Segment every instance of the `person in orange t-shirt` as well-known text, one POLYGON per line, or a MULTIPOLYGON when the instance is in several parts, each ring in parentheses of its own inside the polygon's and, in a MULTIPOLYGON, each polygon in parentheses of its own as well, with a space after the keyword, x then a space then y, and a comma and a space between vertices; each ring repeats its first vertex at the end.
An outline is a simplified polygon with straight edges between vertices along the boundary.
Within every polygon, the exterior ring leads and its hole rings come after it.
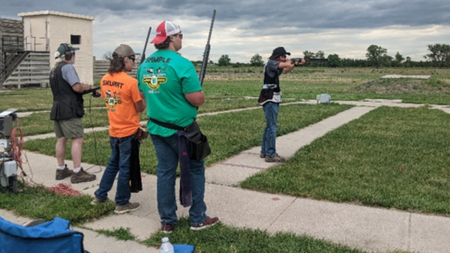
POLYGON ((137 132, 140 126, 140 120, 139 113, 145 111, 146 105, 143 94, 138 89, 137 80, 126 73, 132 70, 135 60, 135 54, 131 47, 127 45, 122 44, 113 52, 108 73, 101 79, 101 95, 105 100, 106 107, 108 112, 109 123, 110 145, 112 150, 110 159, 102 177, 99 188, 95 193, 95 197, 92 203, 94 205, 106 201, 108 193, 111 189, 118 172, 117 190, 115 197, 116 208, 115 213, 123 213, 135 210, 140 207, 140 203, 133 203, 129 202, 131 195, 129 183, 130 177, 130 169, 133 138, 137 138, 137 132))

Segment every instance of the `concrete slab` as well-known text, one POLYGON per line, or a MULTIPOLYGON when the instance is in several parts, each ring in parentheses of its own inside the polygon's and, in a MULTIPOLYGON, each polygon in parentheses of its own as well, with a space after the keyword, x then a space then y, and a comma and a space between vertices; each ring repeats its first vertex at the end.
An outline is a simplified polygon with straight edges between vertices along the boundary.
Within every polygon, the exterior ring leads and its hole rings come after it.
POLYGON ((76 230, 82 232, 84 235, 84 242, 83 242, 85 249, 90 252, 101 253, 121 253, 125 252, 142 253, 158 253, 159 249, 152 247, 148 247, 135 241, 124 241, 118 240, 113 237, 108 237, 104 235, 94 232, 90 230, 79 228, 77 226, 76 230))
POLYGON ((429 79, 430 77, 430 75, 398 75, 392 74, 394 75, 386 75, 380 78, 404 78, 421 79, 429 79))
POLYGON ((158 220, 149 219, 148 217, 141 217, 136 213, 139 209, 134 212, 129 213, 120 215, 113 215, 85 224, 84 226, 90 229, 95 230, 108 230, 112 231, 116 229, 123 228, 125 229, 128 228, 130 229, 130 233, 135 236, 138 241, 142 241, 147 239, 153 234, 159 231, 161 225, 158 220))
POLYGON ((411 214, 410 239, 410 245, 408 249, 409 250, 417 252, 449 252, 450 246, 450 242, 449 238, 450 234, 450 219, 447 217, 429 215, 415 214, 411 214))
MULTIPOLYGON (((265 162, 265 160, 259 157, 259 152, 257 153, 245 152, 241 152, 241 153, 230 158, 224 161, 219 163, 219 164, 223 165, 234 166, 238 166, 243 168, 247 168, 259 170, 264 170, 272 166, 272 164, 268 163, 265 162)), ((213 167, 208 169, 208 170, 213 168, 215 166, 211 166, 213 167)))
MULTIPOLYGON (((44 155, 33 152, 26 152, 25 155, 28 161, 28 166, 26 163, 23 167, 26 174, 28 175, 25 179, 29 182, 33 182, 38 184, 42 184, 46 186, 54 186, 60 184, 66 184, 71 186, 72 188, 81 192, 92 192, 92 188, 94 191, 99 184, 104 168, 95 165, 84 163, 81 164, 83 168, 86 168, 89 173, 96 174, 96 180, 91 182, 75 184, 70 184, 70 177, 62 180, 55 180, 56 166, 56 158, 51 156, 44 155)), ((65 161, 71 169, 72 167, 72 161, 65 161)))
POLYGON ((209 168, 205 171, 206 181, 208 183, 222 185, 233 186, 237 186, 241 182, 247 178, 261 171, 261 169, 251 168, 232 165, 223 164, 219 164, 209 168))
POLYGON ((408 244, 409 222, 410 213, 402 212, 347 204, 343 204, 307 199, 297 198, 270 227, 267 231, 274 233, 278 231, 289 232, 293 232, 299 235, 307 235, 366 250, 380 252, 391 251, 395 249, 400 249, 405 250, 408 244))
POLYGON ((224 224, 239 227, 243 227, 266 230, 272 223, 277 220, 292 203, 295 199, 294 197, 277 195, 275 194, 262 193, 243 189, 211 184, 206 184, 205 201, 208 207, 207 214, 211 216, 218 216, 224 224))
POLYGON ((367 99, 369 100, 357 101, 333 101, 333 103, 341 104, 345 104, 352 105, 360 107, 374 107, 385 106, 392 107, 411 108, 416 108, 424 106, 423 104, 402 103, 401 100, 399 103, 397 100, 389 101, 376 100, 372 99, 367 99))

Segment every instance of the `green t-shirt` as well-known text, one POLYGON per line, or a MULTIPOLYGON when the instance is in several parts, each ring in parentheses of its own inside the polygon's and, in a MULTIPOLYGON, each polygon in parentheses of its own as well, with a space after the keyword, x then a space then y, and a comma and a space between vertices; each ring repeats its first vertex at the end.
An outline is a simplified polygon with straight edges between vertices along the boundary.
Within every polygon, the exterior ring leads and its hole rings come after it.
MULTIPOLYGON (((185 97, 185 94, 201 91, 202 89, 195 68, 191 62, 174 51, 170 50, 157 50, 144 61, 140 66, 138 70, 137 75, 139 89, 144 93, 146 101, 147 115, 151 118, 183 127, 189 125, 197 116, 197 108, 191 105, 185 97)), ((147 125, 149 133, 167 137, 173 135, 177 131, 166 128, 149 121, 147 125)))

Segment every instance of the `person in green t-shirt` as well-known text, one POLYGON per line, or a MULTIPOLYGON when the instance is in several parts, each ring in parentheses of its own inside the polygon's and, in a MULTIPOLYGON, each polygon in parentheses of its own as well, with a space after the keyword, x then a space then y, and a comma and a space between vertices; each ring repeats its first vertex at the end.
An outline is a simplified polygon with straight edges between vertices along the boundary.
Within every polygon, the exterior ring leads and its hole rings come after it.
MULTIPOLYGON (((156 36, 151 42, 157 50, 144 61, 140 66, 137 73, 138 84, 139 88, 143 93, 147 102, 147 114, 150 119, 147 124, 151 139, 155 149, 158 161, 157 170, 157 194, 158 210, 161 220, 161 231, 171 233, 178 221, 176 213, 177 208, 175 192, 176 171, 180 157, 177 130, 165 127, 152 120, 181 127, 187 126, 193 122, 197 116, 197 108, 205 102, 205 97, 194 66, 190 61, 177 53, 182 47, 183 35, 179 26, 170 21, 164 21, 157 27, 156 36)), ((190 188, 192 192, 192 204, 189 211, 191 230, 200 230, 215 224, 220 220, 216 217, 212 218, 206 215, 206 205, 204 201, 205 181, 205 170, 204 161, 189 160, 190 188)))

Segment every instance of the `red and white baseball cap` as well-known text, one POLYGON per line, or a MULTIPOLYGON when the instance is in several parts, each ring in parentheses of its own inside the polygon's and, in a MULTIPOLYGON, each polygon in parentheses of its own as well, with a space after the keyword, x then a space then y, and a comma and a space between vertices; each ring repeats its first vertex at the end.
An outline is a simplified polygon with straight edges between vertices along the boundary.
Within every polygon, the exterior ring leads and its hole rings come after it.
POLYGON ((167 37, 181 32, 181 31, 180 27, 172 22, 168 21, 163 21, 157 28, 156 33, 156 37, 150 42, 156 44, 160 44, 165 41, 167 37))

